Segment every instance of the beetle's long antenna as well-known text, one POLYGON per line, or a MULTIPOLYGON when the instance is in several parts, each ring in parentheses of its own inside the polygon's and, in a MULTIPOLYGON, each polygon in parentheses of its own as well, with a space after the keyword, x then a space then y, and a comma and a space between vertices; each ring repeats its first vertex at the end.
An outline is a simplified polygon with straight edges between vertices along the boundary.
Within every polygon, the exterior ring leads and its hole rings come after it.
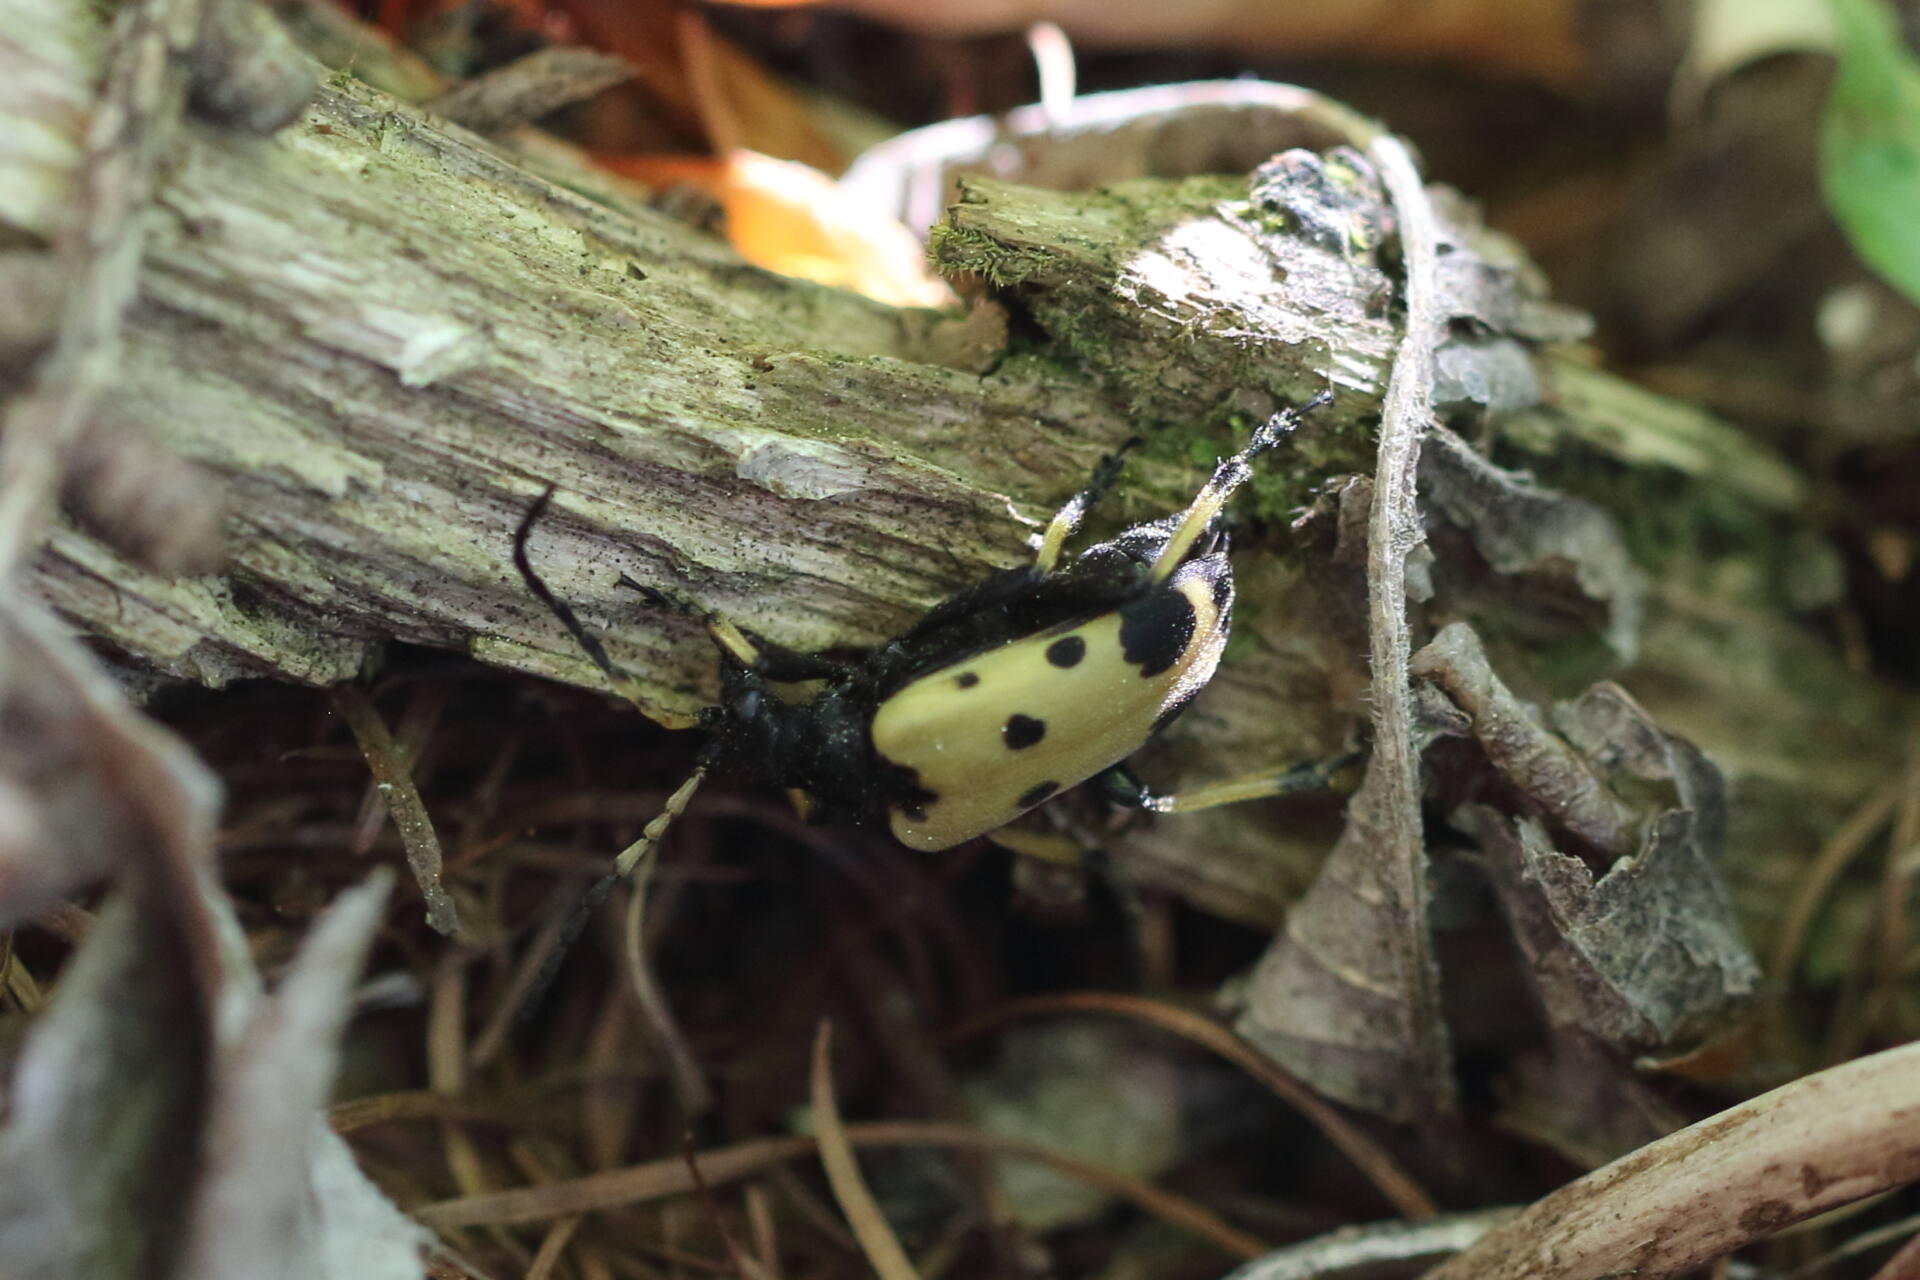
POLYGON ((1052 518, 1043 535, 1034 566, 1041 574, 1051 572, 1057 563, 1065 542, 1075 531, 1093 505, 1111 489, 1123 471, 1125 455, 1142 444, 1142 437, 1135 436, 1127 440, 1113 453, 1104 456, 1096 467, 1087 485, 1067 501, 1052 518))
POLYGON ((660 813, 647 823, 640 837, 617 856, 611 869, 587 887, 572 906, 541 969, 529 986, 518 1016, 527 1017, 537 1009, 558 975, 559 968, 591 918, 607 900, 616 886, 631 875, 658 845, 671 823, 682 814, 706 776, 707 766, 701 763, 667 800, 660 813))
POLYGON ((607 878, 613 881, 629 876, 658 843, 672 822, 682 814, 706 777, 708 767, 701 763, 670 796, 660 812, 643 829, 641 837, 616 857, 613 869, 607 878))
MULTIPOLYGON (((557 933, 552 948, 527 991, 519 1013, 523 1018, 539 1006, 569 951, 589 921, 620 881, 631 876, 658 844, 673 821, 682 814, 706 776, 707 766, 703 761, 668 799, 660 812, 644 828, 640 837, 617 856, 610 871, 591 884, 577 899, 557 933)), ((513 540, 513 560, 526 585, 551 612, 622 697, 656 718, 642 701, 636 682, 612 660, 600 640, 585 628, 569 605, 557 597, 532 566, 527 547, 532 529, 549 506, 558 486, 550 484, 530 507, 516 529, 513 540)), ((716 642, 748 666, 758 663, 759 653, 750 641, 733 624, 696 610, 622 575, 621 582, 638 590, 651 603, 702 618, 716 642)))
POLYGON ((550 504, 558 486, 549 484, 524 515, 513 536, 513 561, 527 587, 561 623, 581 649, 602 672, 619 695, 646 711, 635 680, 612 661, 601 641, 585 628, 569 605, 557 597, 532 566, 527 548, 531 531, 550 504))
POLYGON ((1236 489, 1252 476, 1251 460, 1284 439, 1307 413, 1332 403, 1332 390, 1323 390, 1310 400, 1299 406, 1276 413, 1254 432, 1248 443, 1240 452, 1218 463, 1212 476, 1195 497, 1152 566, 1150 577, 1153 581, 1164 580, 1182 563, 1194 544, 1206 530, 1236 489))

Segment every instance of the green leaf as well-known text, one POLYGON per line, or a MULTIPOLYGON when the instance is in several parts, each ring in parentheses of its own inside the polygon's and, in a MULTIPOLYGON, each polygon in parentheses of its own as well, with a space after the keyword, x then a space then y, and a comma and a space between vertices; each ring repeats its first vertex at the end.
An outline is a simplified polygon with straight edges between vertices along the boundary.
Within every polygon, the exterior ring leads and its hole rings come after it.
POLYGON ((1839 65, 1822 124, 1821 182, 1828 205, 1861 259, 1912 301, 1920 305, 1920 65, 1907 48, 1892 10, 1881 0, 1830 0, 1839 39, 1839 65))

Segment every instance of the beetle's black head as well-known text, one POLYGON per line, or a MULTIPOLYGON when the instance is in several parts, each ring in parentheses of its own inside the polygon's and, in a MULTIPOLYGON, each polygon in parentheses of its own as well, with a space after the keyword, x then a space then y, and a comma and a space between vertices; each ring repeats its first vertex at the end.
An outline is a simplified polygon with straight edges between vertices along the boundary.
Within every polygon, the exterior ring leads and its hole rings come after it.
POLYGON ((812 696, 800 697, 765 672, 734 661, 724 661, 720 703, 701 712, 701 723, 714 734, 704 755, 712 765, 784 788, 797 788, 808 794, 817 818, 844 816, 863 820, 877 818, 902 795, 902 780, 886 776, 873 755, 869 733, 874 698, 858 667, 820 680, 812 696))
MULTIPOLYGON (((1066 569, 1067 574, 1098 574, 1117 585, 1130 579, 1136 583, 1144 583, 1147 569, 1156 561, 1182 523, 1182 513, 1131 525, 1107 541, 1087 547, 1066 569)), ((1216 519, 1195 543, 1182 561, 1201 558, 1226 550, 1230 539, 1224 521, 1216 519)))

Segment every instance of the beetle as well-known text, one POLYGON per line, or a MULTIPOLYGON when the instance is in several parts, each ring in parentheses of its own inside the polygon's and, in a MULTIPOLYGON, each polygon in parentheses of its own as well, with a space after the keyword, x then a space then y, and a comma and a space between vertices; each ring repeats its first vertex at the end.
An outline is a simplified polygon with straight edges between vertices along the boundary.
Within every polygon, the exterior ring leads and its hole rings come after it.
MULTIPOLYGON (((1215 470, 1183 511, 1138 524, 1068 557, 1065 545, 1095 503, 1114 485, 1134 440, 1103 459, 1086 485, 1047 524, 1032 562, 993 573, 936 606, 905 633, 848 658, 789 649, 623 576, 649 602, 702 620, 720 655, 720 700, 697 717, 711 735, 692 774, 616 864, 608 885, 644 858, 712 770, 739 772, 803 793, 816 820, 839 816, 886 822, 900 844, 937 851, 1001 829, 1067 788, 1099 776, 1111 798, 1164 813, 1274 794, 1324 779, 1325 769, 1294 770, 1223 783, 1187 796, 1153 796, 1124 773, 1122 762, 1180 714, 1214 674, 1230 630, 1235 586, 1220 514, 1232 494, 1253 475, 1252 461, 1287 437, 1302 417, 1332 401, 1327 390, 1301 405, 1275 414, 1215 470), (776 686, 818 684, 811 697, 796 698, 776 686)), ((521 577, 620 693, 637 702, 633 682, 534 570, 527 549, 531 532, 554 495, 550 486, 527 512, 514 535, 514 561, 521 577)))

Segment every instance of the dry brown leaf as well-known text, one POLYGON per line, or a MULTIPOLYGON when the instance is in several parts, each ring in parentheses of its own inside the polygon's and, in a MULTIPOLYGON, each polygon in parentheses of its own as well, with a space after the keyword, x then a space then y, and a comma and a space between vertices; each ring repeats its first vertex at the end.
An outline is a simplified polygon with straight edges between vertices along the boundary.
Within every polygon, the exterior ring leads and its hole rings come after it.
POLYGON ((1408 0, 1358 0, 1343 4, 1276 4, 1261 0, 1209 0, 1203 3, 1169 4, 1145 0, 840 0, 843 7, 913 27, 955 34, 1019 30, 1044 19, 1058 23, 1074 40, 1092 47, 1204 46, 1297 57, 1350 57, 1373 60, 1443 62, 1575 88, 1584 81, 1588 64, 1579 39, 1578 6, 1570 0, 1450 0, 1445 4, 1408 0))
MULTIPOLYGON (((1560 599, 1582 628, 1599 630, 1615 653, 1630 661, 1637 650, 1644 594, 1642 575, 1634 566, 1612 515, 1593 503, 1535 485, 1529 477, 1493 466, 1450 431, 1435 429, 1422 458, 1421 489, 1434 509, 1466 534, 1479 558, 1502 578, 1521 578, 1521 583, 1501 582, 1495 595, 1524 597, 1530 610, 1543 611, 1546 604, 1560 599)), ((1445 576, 1453 585, 1474 576, 1463 566, 1445 576)))
MULTIPOLYGON (((582 43, 615 55, 631 63, 649 105, 664 113, 668 122, 690 141, 698 140, 718 151, 741 147, 837 173, 848 157, 812 125, 813 113, 807 102, 734 45, 711 31, 693 8, 676 0, 566 0, 560 8, 582 43)), ((607 150, 624 145, 621 139, 601 138, 594 145, 607 150)))
POLYGON ((0 779, 30 825, 14 824, 5 909, 20 912, 58 885, 78 885, 114 872, 118 882, 43 1013, 34 1021, 9 1081, 0 1149, 0 1274, 12 1280, 190 1276, 198 1280, 274 1275, 303 1280, 412 1280, 420 1235, 361 1175, 320 1112, 332 1079, 332 1053, 362 949, 379 919, 378 894, 351 898, 320 932, 279 994, 264 1002, 230 905, 208 877, 218 787, 181 743, 131 710, 87 656, 32 603, 0 597, 0 699, 8 710, 0 746, 0 779))
POLYGON ((205 1111, 210 1032, 173 919, 145 877, 134 877, 108 899, 86 946, 69 964, 50 1007, 36 1020, 9 1082, 6 1125, 0 1143, 0 1272, 13 1280, 137 1280, 170 1274, 196 1171, 197 1138, 205 1111))
MULTIPOLYGON (((229 970, 219 1048, 210 1048, 207 1022, 169 905, 136 874, 114 894, 61 983, 52 1007, 33 1027, 7 1096, 10 1123, 0 1134, 0 1175, 9 1191, 0 1201, 0 1272, 13 1280, 176 1276, 198 1280, 245 1280, 270 1274, 295 1280, 414 1280, 423 1234, 365 1179, 319 1109, 332 1082, 333 1048, 365 942, 378 922, 383 893, 358 890, 325 919, 278 993, 263 1000, 251 971, 229 970)), ((231 961, 245 963, 238 926, 224 900, 210 892, 204 901, 231 961)))
POLYGON ((7 593, 0 595, 0 698, 0 781, 4 781, 4 839, 0 839, 0 924, 20 920, 119 869, 126 858, 150 851, 157 832, 172 834, 181 857, 203 858, 218 802, 218 784, 181 743, 132 710, 114 685, 37 605, 7 593))
MULTIPOLYGON (((366 951, 380 923, 392 876, 383 872, 367 884, 344 893, 315 924, 289 971, 272 995, 262 996, 244 967, 233 970, 230 1016, 223 1019, 206 1116, 203 1164, 194 1197, 188 1246, 178 1273, 199 1280, 245 1280, 270 1275, 296 1280, 410 1280, 418 1273, 417 1254, 426 1237, 367 1182, 340 1139, 328 1128, 322 1109, 333 1086, 339 1044, 366 951), (243 1017, 233 1005, 251 1003, 243 1017)), ((237 926, 221 905, 235 964, 245 963, 237 926)))
POLYGON ((1414 660, 1415 677, 1443 691, 1465 717, 1470 734, 1519 796, 1517 813, 1475 802, 1455 812, 1454 822, 1477 838, 1552 1024, 1593 1037, 1622 1053, 1665 1052, 1721 1033, 1746 1010, 1757 990, 1760 972, 1732 912, 1718 868, 1725 836, 1726 794, 1720 773, 1692 745, 1661 731, 1617 686, 1602 684, 1555 711, 1556 732, 1500 682, 1471 628, 1458 622, 1444 629, 1414 660), (1621 794, 1649 793, 1633 804, 1621 794))
MULTIPOLYGON (((1406 318, 1384 393, 1366 536, 1367 618, 1372 744, 1363 781, 1348 803, 1346 824, 1316 879, 1256 966, 1237 1030, 1327 1095, 1404 1122, 1453 1110, 1455 1086, 1428 916, 1428 866, 1422 815, 1420 741, 1408 664, 1413 643, 1408 600, 1422 598, 1415 554, 1426 541, 1415 488, 1422 445, 1433 419, 1434 351, 1451 316, 1438 277, 1444 235, 1409 149, 1393 135, 1362 122, 1352 141, 1367 153, 1340 156, 1341 169, 1374 174, 1391 198, 1404 260, 1406 318)), ((1329 165, 1275 163, 1256 172, 1256 201, 1313 200, 1317 181, 1329 165)))

